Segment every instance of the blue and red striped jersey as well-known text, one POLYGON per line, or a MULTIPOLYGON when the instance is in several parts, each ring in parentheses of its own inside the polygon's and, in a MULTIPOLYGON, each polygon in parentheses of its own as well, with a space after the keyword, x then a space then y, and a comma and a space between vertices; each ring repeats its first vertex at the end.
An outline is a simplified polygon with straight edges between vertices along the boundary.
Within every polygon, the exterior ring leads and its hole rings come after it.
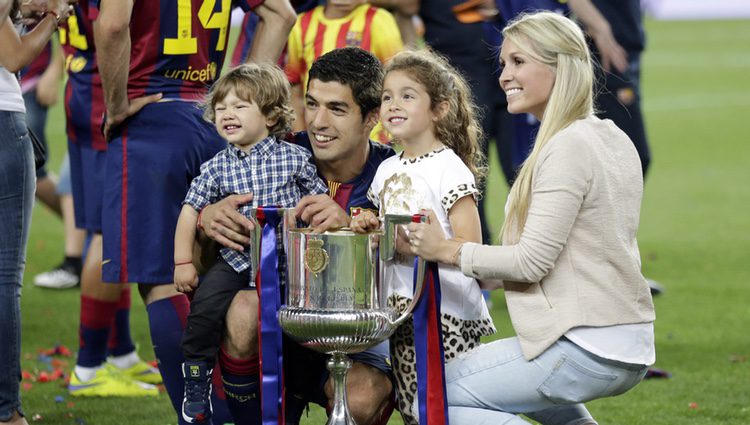
MULTIPOLYGON (((218 78, 226 53, 232 2, 231 0, 135 0, 130 25, 131 51, 128 85, 128 95, 129 99, 162 92, 164 98, 201 100, 213 82, 218 78)), ((261 4, 263 0, 240 0, 235 3, 246 11, 261 4)), ((94 0, 97 4, 102 0, 94 0)))
POLYGON ((75 13, 64 21, 60 29, 60 40, 65 58, 65 66, 68 77, 65 89, 64 102, 66 117, 66 130, 69 141, 84 146, 91 147, 96 150, 106 150, 107 145, 101 129, 105 108, 101 80, 98 70, 93 34, 93 21, 96 17, 97 10, 92 6, 88 0, 79 0, 74 7, 75 13))

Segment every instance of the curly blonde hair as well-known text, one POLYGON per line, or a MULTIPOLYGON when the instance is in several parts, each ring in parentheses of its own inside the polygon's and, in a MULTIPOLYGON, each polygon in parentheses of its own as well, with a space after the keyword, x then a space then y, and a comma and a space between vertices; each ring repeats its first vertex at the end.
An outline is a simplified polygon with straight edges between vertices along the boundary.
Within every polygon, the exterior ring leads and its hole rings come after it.
POLYGON ((472 99, 469 85, 461 74, 449 64, 445 58, 428 49, 414 51, 403 51, 394 56, 386 65, 385 74, 396 71, 404 72, 412 79, 424 87, 430 98, 431 107, 434 111, 441 102, 448 102, 448 112, 435 123, 435 137, 454 151, 474 174, 477 186, 481 186, 486 174, 486 161, 480 145, 483 138, 483 132, 479 120, 479 112, 472 99))
POLYGON ((224 100, 231 90, 234 90, 238 98, 257 104, 260 111, 265 117, 275 120, 275 124, 269 128, 269 134, 280 137, 291 131, 294 118, 294 113, 291 103, 291 87, 283 71, 274 64, 243 64, 231 70, 220 78, 211 88, 204 103, 204 118, 213 123, 215 119, 215 105, 224 100))

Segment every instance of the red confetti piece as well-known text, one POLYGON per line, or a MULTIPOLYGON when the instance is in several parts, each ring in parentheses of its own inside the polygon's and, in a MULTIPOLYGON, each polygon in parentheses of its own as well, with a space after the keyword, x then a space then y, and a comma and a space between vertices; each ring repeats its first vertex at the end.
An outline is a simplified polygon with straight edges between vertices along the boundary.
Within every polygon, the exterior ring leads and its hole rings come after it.
POLYGON ((38 377, 37 380, 39 382, 45 383, 50 381, 50 377, 48 373, 43 371, 41 372, 40 372, 38 377))
POLYGON ((75 405, 75 403, 73 402, 69 402, 65 405, 69 408, 73 408, 75 405))
POLYGON ((60 369, 55 369, 50 375, 50 380, 52 381, 56 381, 63 378, 64 376, 64 372, 60 369))
POLYGON ((150 365, 155 368, 158 368, 158 362, 156 360, 152 360, 154 361, 149 362, 150 365))
POLYGON ((72 353, 70 349, 63 345, 59 345, 55 347, 56 354, 65 357, 71 357, 72 353))
POLYGON ((697 410, 698 408, 698 404, 695 402, 690 402, 688 406, 691 409, 697 410))
POLYGON ((30 391, 32 388, 33 386, 34 385, 28 382, 22 382, 22 389, 25 391, 30 391))
POLYGON ((23 370, 22 373, 22 379, 25 380, 33 380, 34 378, 33 374, 25 370, 23 370))

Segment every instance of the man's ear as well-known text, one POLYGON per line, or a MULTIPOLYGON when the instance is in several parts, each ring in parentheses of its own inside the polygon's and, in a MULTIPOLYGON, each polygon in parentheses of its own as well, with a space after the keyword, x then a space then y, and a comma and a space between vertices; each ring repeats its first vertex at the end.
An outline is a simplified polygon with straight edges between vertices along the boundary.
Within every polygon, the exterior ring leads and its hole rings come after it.
POLYGON ((379 109, 374 109, 367 114, 365 118, 365 127, 368 129, 367 134, 369 135, 372 130, 377 124, 379 121, 379 109))
POLYGON ((437 121, 444 118, 448 113, 450 108, 449 103, 448 101, 441 101, 434 107, 433 116, 433 121, 437 121))

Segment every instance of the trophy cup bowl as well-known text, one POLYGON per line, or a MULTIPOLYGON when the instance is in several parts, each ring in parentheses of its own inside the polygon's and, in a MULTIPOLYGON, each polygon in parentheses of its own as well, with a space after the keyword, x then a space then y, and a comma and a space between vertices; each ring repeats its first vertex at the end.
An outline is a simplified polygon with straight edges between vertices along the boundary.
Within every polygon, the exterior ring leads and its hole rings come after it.
MULTIPOLYGON (((279 323, 283 331, 302 346, 331 355, 328 366, 334 381, 334 406, 327 425, 355 424, 348 410, 345 392, 345 377, 351 362, 346 355, 363 351, 387 339, 409 315, 421 293, 422 283, 421 278, 417 283, 413 300, 405 312, 399 314, 387 305, 387 288, 382 276, 382 264, 395 256, 395 225, 412 222, 412 215, 388 215, 385 219, 384 230, 361 234, 346 229, 317 233, 306 228, 288 229, 285 234, 288 269, 286 303, 279 312, 279 323)), ((419 260, 418 276, 423 276, 424 262, 419 260)))

